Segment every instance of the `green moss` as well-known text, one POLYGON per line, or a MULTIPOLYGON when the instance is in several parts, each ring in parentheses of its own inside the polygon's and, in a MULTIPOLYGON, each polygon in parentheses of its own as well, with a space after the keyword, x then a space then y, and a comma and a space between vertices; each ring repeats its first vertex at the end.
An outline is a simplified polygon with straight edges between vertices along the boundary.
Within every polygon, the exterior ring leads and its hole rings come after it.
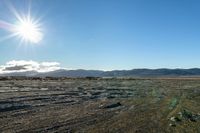
POLYGON ((178 103, 178 99, 176 98, 172 98, 174 99, 171 99, 170 103, 169 107, 170 105, 170 109, 174 109, 177 105, 178 103))

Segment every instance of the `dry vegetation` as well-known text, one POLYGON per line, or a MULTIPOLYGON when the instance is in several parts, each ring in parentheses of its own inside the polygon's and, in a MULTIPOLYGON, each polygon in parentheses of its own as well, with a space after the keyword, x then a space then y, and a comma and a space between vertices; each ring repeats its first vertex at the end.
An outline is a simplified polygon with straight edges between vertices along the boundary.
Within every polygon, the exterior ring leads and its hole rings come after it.
POLYGON ((99 78, 71 79, 70 78, 56 79, 47 78, 43 79, 37 78, 33 79, 29 78, 2 78, 0 81, 0 132, 25 132, 73 132, 102 133, 106 132, 115 133, 127 132, 134 133, 200 133, 200 78, 189 78, 137 79, 103 79, 99 78))

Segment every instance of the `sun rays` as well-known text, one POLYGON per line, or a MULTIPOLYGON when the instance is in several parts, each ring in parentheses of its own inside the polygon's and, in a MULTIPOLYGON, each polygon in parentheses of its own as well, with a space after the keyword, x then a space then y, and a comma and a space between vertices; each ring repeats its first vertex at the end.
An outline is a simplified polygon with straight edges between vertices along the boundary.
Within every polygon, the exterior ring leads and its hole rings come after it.
POLYGON ((21 38, 23 40, 21 41, 26 41, 26 42, 28 41, 32 43, 37 43, 41 41, 43 36, 42 32, 41 31, 40 25, 32 20, 30 17, 26 17, 28 18, 21 19, 18 23, 18 24, 15 25, 13 30, 14 34, 15 34, 21 38))
POLYGON ((43 35, 41 26, 40 22, 32 17, 31 18, 30 8, 30 6, 27 12, 27 13, 22 14, 22 15, 18 13, 18 11, 10 4, 9 3, 9 8, 10 10, 14 15, 16 19, 16 21, 12 23, 8 22, 4 20, 0 20, 0 28, 5 30, 9 32, 10 33, 6 36, 0 38, 1 42, 2 40, 4 41, 11 38, 16 37, 20 39, 20 42, 24 43, 35 44, 39 43, 43 38, 43 35))

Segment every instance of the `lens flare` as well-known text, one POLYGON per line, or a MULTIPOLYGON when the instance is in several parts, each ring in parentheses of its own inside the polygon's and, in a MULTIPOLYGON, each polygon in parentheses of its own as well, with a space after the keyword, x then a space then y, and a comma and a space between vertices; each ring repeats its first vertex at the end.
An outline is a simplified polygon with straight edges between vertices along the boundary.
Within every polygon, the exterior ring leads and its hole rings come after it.
POLYGON ((41 24, 39 23, 39 19, 33 19, 33 17, 31 17, 30 8, 30 6, 27 12, 27 15, 23 14, 19 14, 18 12, 11 3, 8 3, 8 6, 10 10, 14 15, 16 17, 16 21, 14 23, 10 23, 4 20, 0 20, 0 28, 6 30, 11 33, 7 36, 3 37, 0 38, 0 42, 2 40, 9 39, 13 37, 17 37, 20 38, 21 41, 19 42, 31 44, 36 44, 40 42, 43 38, 43 33, 41 28, 41 24))
POLYGON ((29 18, 25 18, 25 19, 20 20, 18 24, 16 24, 14 29, 13 30, 14 34, 15 34, 20 37, 23 41, 28 41, 32 43, 37 43, 41 41, 43 37, 43 35, 41 31, 41 29, 39 25, 40 24, 38 24, 29 18))

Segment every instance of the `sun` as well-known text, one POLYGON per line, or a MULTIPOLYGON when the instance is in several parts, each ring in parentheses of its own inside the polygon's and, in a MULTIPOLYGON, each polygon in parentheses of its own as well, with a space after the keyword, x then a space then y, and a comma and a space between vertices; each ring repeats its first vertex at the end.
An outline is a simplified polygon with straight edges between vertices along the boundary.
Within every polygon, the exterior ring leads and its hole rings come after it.
POLYGON ((42 40, 43 36, 40 26, 38 23, 29 17, 25 17, 27 18, 20 19, 18 23, 13 27, 15 27, 13 31, 16 36, 19 36, 22 40, 23 41, 29 42, 31 43, 35 43, 35 44, 40 42, 42 40))
POLYGON ((9 32, 9 34, 3 37, 1 35, 0 40, 0 41, 9 39, 15 37, 19 38, 20 40, 20 44, 40 44, 40 43, 43 39, 44 34, 42 33, 44 32, 42 28, 40 27, 44 26, 40 23, 41 17, 34 16, 37 18, 34 18, 31 14, 31 3, 28 4, 28 9, 25 13, 21 12, 19 13, 12 4, 13 3, 8 3, 8 7, 15 17, 14 21, 10 22, 3 20, 0 19, 0 29, 3 29, 9 32))

